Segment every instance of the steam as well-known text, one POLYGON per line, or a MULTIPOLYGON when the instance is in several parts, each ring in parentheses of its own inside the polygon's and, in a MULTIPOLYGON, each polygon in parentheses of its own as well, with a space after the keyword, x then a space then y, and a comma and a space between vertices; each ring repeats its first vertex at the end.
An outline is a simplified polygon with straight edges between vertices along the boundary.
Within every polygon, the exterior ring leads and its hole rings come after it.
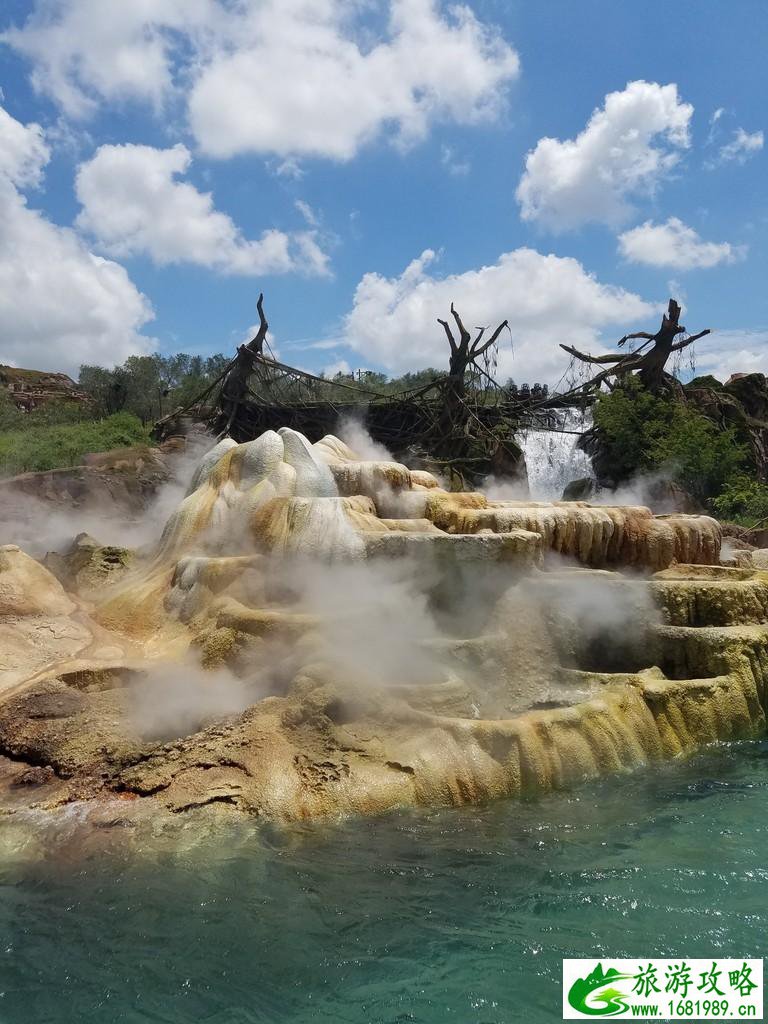
POLYGON ((381 444, 373 439, 359 418, 351 416, 345 416, 340 421, 338 428, 338 437, 363 461, 386 462, 393 462, 397 461, 391 453, 381 444))
POLYGON ((163 741, 191 734, 223 718, 238 714, 267 694, 261 680, 247 682, 237 678, 232 672, 224 668, 206 671, 189 658, 181 663, 169 663, 148 668, 137 680, 130 683, 127 690, 128 716, 131 724, 139 736, 146 740, 163 741))
POLYGON ((686 493, 676 485, 668 467, 656 472, 636 475, 629 481, 614 489, 601 488, 589 499, 591 504, 602 505, 633 506, 641 506, 649 508, 653 513, 659 515, 682 511, 689 511, 686 493))
POLYGON ((532 588, 531 600, 537 602, 556 643, 560 664, 589 671, 608 672, 630 672, 650 665, 653 659, 650 635, 654 627, 662 623, 663 618, 646 579, 597 570, 573 569, 563 559, 549 559, 549 572, 543 574, 538 585, 532 588))
MULTIPOLYGON (((77 535, 84 532, 93 536, 100 544, 134 548, 149 547, 158 541, 168 518, 184 497, 188 483, 199 460, 214 444, 213 439, 203 434, 190 434, 182 450, 163 456, 170 472, 170 478, 159 486, 144 508, 140 507, 143 496, 137 493, 131 506, 118 500, 108 482, 94 480, 94 488, 83 495, 75 484, 64 490, 64 497, 51 486, 50 497, 42 498, 24 492, 9 481, 0 483, 0 544, 15 543, 33 557, 41 557, 48 551, 60 551, 66 548, 77 535)), ((115 475, 115 484, 120 487, 119 475, 115 475)))
MULTIPOLYGON (((348 694, 460 682, 465 691, 464 714, 504 714, 553 697, 564 667, 601 672, 630 672, 648 664, 652 647, 647 639, 661 617, 645 580, 582 569, 550 558, 547 571, 522 576, 466 537, 435 546, 415 539, 405 556, 383 559, 349 524, 339 498, 299 496, 292 499, 297 509, 279 555, 231 559, 229 565, 197 556, 187 547, 178 562, 166 607, 186 623, 205 613, 214 598, 229 602, 232 620, 257 608, 274 617, 264 630, 278 639, 268 641, 240 631, 227 668, 204 670, 191 654, 180 663, 149 666, 128 688, 129 720, 145 739, 161 740, 187 735, 221 719, 238 714, 268 695, 288 692, 301 678, 338 684, 348 694)), ((130 522, 105 508, 72 509, 51 515, 51 504, 38 502, 46 516, 28 527, 27 536, 42 551, 86 529, 100 540, 126 546, 156 542, 168 517, 184 499, 200 457, 214 446, 210 437, 190 439, 185 450, 172 458, 173 478, 157 490, 140 523, 130 522)), ((216 517, 196 543, 254 555, 255 543, 241 515, 228 515, 230 493, 223 488, 216 517)), ((375 499, 379 513, 396 519, 422 515, 428 492, 388 489, 375 499)), ((370 438, 360 422, 348 419, 340 430, 347 445, 364 460, 392 461, 390 454, 370 438)), ((489 496, 498 500, 527 500, 523 484, 490 478, 484 483, 489 496)), ((21 519, 3 525, 13 541, 19 543, 21 519)), ((612 493, 612 502, 629 497, 612 493)))
POLYGON ((327 565, 305 562, 292 567, 292 583, 300 588, 299 610, 317 617, 319 639, 323 660, 340 680, 364 687, 437 682, 445 677, 445 668, 428 645, 443 638, 429 605, 428 589, 434 578, 418 572, 412 559, 399 559, 392 562, 359 563, 327 565))
POLYGON ((520 479, 513 479, 489 475, 482 482, 479 488, 490 500, 499 501, 530 501, 530 493, 527 481, 520 479))
POLYGON ((737 547, 733 542, 731 538, 725 537, 723 540, 721 547, 721 562, 725 562, 735 560, 738 552, 745 550, 737 547))

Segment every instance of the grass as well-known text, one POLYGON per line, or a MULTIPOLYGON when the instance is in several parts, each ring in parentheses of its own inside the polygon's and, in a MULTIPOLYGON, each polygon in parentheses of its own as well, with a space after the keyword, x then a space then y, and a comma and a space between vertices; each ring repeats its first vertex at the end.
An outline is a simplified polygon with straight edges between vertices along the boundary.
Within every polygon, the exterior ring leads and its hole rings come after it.
POLYGON ((92 420, 68 424, 31 425, 23 429, 16 428, 0 432, 0 476, 6 477, 28 472, 70 467, 79 465, 84 454, 149 443, 149 428, 142 425, 138 418, 129 413, 122 412, 100 420, 92 420))

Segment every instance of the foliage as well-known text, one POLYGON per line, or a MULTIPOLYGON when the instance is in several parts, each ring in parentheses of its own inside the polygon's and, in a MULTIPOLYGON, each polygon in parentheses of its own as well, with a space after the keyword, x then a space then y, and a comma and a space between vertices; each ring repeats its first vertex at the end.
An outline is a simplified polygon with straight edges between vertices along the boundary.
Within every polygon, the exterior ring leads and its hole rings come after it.
POLYGON ((0 386, 0 431, 17 429, 21 429, 26 421, 26 415, 18 408, 5 387, 0 386))
POLYGON ((19 413, 23 420, 23 428, 0 431, 0 475, 9 476, 24 472, 55 469, 77 465, 86 453, 102 451, 148 443, 148 431, 134 415, 126 412, 117 413, 105 419, 50 425, 38 422, 38 410, 30 414, 19 413))
POLYGON ((124 410, 131 412, 145 423, 156 420, 165 414, 190 403, 221 375, 229 360, 221 354, 205 357, 180 353, 170 356, 156 354, 148 356, 131 356, 122 365, 110 370, 99 366, 83 365, 80 369, 80 386, 89 396, 97 415, 108 415, 124 410))
POLYGON ((744 474, 737 474, 726 483, 722 491, 712 502, 712 508, 716 516, 722 520, 736 523, 746 527, 753 527, 768 520, 768 486, 744 474))
POLYGON ((75 423, 94 418, 93 410, 85 403, 61 399, 43 402, 30 413, 18 408, 7 389, 0 386, 0 431, 25 429, 31 425, 40 426, 49 426, 75 423))
POLYGON ((700 501, 705 502, 719 495, 728 481, 741 470, 747 458, 746 447, 739 443, 733 428, 723 429, 684 402, 657 397, 647 391, 636 377, 630 377, 612 392, 600 395, 595 407, 595 424, 598 429, 605 459, 618 481, 629 479, 636 474, 663 471, 700 501))
POLYGON ((724 390, 724 384, 712 375, 708 374, 695 377, 684 385, 685 390, 693 390, 705 388, 720 392, 724 390))

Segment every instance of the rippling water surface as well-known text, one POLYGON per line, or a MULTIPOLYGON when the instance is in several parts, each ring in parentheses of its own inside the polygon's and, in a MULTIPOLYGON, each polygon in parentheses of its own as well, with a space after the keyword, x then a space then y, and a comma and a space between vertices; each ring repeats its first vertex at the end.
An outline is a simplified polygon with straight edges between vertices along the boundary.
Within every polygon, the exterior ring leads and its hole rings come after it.
POLYGON ((560 961, 563 956, 617 955, 761 956, 768 952, 768 743, 717 748, 687 763, 664 767, 527 804, 501 803, 485 808, 398 814, 379 819, 305 828, 289 835, 249 824, 227 824, 201 835, 197 826, 131 841, 119 827, 103 831, 102 841, 77 843, 58 834, 20 846, 18 826, 6 820, 0 886, 0 1022, 156 1022, 228 1024, 299 1022, 541 1022, 560 1019, 560 961))

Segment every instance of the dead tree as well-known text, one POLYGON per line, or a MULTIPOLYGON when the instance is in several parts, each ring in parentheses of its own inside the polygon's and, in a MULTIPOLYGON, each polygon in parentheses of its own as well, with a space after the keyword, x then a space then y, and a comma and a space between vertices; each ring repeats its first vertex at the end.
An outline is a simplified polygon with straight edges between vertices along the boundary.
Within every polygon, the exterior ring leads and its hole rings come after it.
POLYGON ((450 346, 449 373, 444 386, 444 406, 443 425, 450 434, 462 433, 466 420, 466 386, 467 374, 474 366, 479 368, 477 361, 495 345, 502 331, 509 326, 506 319, 499 324, 487 341, 483 341, 487 327, 476 328, 477 334, 473 341, 469 331, 465 328, 459 314, 451 302, 450 312, 455 322, 458 335, 458 342, 447 320, 437 319, 444 329, 450 346))
POLYGON ((257 302, 257 309, 259 316, 259 327, 255 336, 246 344, 239 346, 234 364, 227 375, 222 391, 220 402, 224 420, 221 436, 227 436, 241 406, 245 400, 248 389, 248 380, 253 368, 255 359, 262 356, 268 328, 268 324, 263 309, 263 293, 260 293, 257 302))
POLYGON ((677 336, 686 333, 685 327, 679 325, 681 307, 674 299, 670 299, 667 313, 663 316, 660 329, 654 334, 639 332, 625 335, 618 343, 619 348, 632 339, 646 339, 634 352, 627 354, 611 353, 599 356, 593 356, 580 352, 571 346, 561 344, 561 348, 577 359, 585 363, 606 366, 602 371, 584 385, 584 390, 592 390, 604 382, 610 384, 610 378, 619 378, 631 372, 636 372, 647 389, 654 393, 661 391, 669 379, 665 371, 666 364, 673 353, 683 350, 700 338, 711 333, 709 328, 678 342, 674 341, 677 336))

